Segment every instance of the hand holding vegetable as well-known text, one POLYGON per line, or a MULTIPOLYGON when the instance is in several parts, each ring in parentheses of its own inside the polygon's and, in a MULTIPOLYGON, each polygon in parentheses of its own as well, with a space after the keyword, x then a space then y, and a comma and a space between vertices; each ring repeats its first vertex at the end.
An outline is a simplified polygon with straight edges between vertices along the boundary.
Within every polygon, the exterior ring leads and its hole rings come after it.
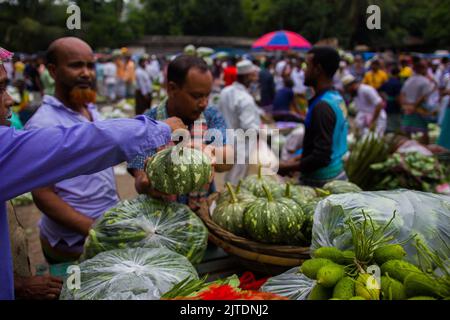
POLYGON ((182 120, 176 117, 171 117, 173 118, 168 118, 168 119, 164 121, 167 125, 171 128, 172 132, 180 129, 187 129, 187 127, 182 121, 182 120))
MULTIPOLYGON (((139 171, 135 171, 135 185, 136 191, 140 194, 148 195, 153 198, 168 201, 173 201, 176 199, 176 195, 171 195, 158 191, 152 187, 151 182, 145 172, 140 170, 139 171)), ((145 162, 145 166, 147 166, 147 162, 148 162, 150 158, 145 162)))

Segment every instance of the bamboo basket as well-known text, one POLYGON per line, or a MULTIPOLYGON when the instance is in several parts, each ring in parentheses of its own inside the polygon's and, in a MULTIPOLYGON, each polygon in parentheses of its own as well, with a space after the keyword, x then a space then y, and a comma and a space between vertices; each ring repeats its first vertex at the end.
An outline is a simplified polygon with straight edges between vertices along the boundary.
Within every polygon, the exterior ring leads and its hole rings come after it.
POLYGON ((217 199, 218 194, 214 194, 209 198, 207 202, 203 203, 197 213, 209 230, 209 240, 216 245, 221 248, 226 252, 234 256, 249 270, 264 274, 272 275, 282 273, 294 267, 299 266, 306 260, 310 258, 309 247, 287 246, 266 244, 257 242, 241 237, 229 232, 218 225, 212 219, 210 213, 211 204, 217 199))

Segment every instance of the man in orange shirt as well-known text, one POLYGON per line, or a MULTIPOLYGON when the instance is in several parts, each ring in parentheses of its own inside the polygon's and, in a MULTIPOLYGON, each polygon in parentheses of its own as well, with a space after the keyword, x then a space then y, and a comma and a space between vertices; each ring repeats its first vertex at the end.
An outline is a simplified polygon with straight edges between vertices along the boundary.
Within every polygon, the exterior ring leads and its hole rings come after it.
POLYGON ((131 58, 131 55, 127 52, 121 57, 116 60, 117 72, 117 76, 119 81, 118 88, 118 96, 121 98, 129 98, 134 97, 134 84, 136 79, 135 70, 135 64, 131 58))
POLYGON ((371 64, 371 70, 366 73, 363 80, 363 83, 368 85, 371 86, 377 90, 388 80, 388 76, 386 72, 381 69, 381 65, 379 60, 374 60, 371 64))

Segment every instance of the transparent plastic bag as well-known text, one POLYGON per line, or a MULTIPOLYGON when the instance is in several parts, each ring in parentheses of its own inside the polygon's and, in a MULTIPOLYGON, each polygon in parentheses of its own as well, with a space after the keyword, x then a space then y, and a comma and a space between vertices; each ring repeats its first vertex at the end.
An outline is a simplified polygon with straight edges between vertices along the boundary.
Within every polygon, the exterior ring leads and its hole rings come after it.
POLYGON ((300 272, 299 271, 299 267, 296 267, 280 275, 271 278, 261 287, 260 291, 267 292, 280 295, 288 298, 292 300, 307 300, 309 295, 316 283, 315 280, 310 279, 300 272))
POLYGON ((164 247, 185 256, 194 264, 201 262, 207 246, 208 230, 198 216, 186 206, 178 203, 163 203, 145 196, 141 196, 136 199, 122 202, 116 207, 110 210, 97 222, 91 231, 86 242, 83 259, 88 259, 101 252, 117 249, 141 247, 145 248, 164 247))
MULTIPOLYGON (((444 245, 450 243, 450 200, 449 196, 406 190, 398 190, 394 191, 366 192, 333 195, 320 202, 316 209, 314 217, 313 233, 311 250, 313 251, 324 246, 332 246, 344 250, 352 249, 352 240, 351 233, 345 222, 349 216, 355 221, 363 221, 362 210, 369 215, 377 226, 388 224, 395 210, 396 216, 392 223, 385 233, 386 236, 395 236, 391 243, 399 243, 415 235, 426 243, 430 249, 443 250, 449 255, 449 247, 444 245)), ((410 262, 417 263, 417 251, 414 245, 414 241, 410 241, 404 245, 407 254, 407 258, 410 262)))
POLYGON ((186 258, 165 248, 137 248, 133 249, 115 250, 101 253, 89 260, 84 261, 79 265, 81 281, 78 289, 75 282, 65 281, 60 300, 159 300, 162 295, 172 289, 172 287, 187 278, 198 279, 197 271, 186 258), (68 289, 68 283, 73 284, 73 289, 68 289))

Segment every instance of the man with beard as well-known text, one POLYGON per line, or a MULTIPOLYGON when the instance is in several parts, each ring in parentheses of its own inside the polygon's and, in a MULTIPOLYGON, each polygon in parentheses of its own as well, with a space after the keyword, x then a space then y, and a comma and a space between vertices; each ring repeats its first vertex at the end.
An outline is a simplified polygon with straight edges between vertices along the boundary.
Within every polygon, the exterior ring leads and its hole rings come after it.
POLYGON ((307 66, 305 73, 305 85, 313 87, 316 94, 309 102, 309 107, 305 122, 305 133, 302 156, 280 164, 280 173, 288 173, 292 171, 300 171, 302 184, 317 187, 321 187, 330 180, 347 180, 344 169, 343 158, 347 150, 347 135, 348 129, 347 114, 344 101, 341 95, 332 88, 333 78, 339 66, 340 58, 338 53, 335 49, 327 47, 316 47, 308 52, 306 60, 307 66))
MULTIPOLYGON (((89 175, 125 161, 129 161, 148 148, 157 148, 170 142, 170 133, 175 130, 185 128, 180 119, 174 118, 168 119, 163 123, 151 120, 142 116, 135 119, 121 119, 99 122, 82 122, 70 127, 59 126, 27 131, 17 131, 11 127, 11 108, 14 102, 7 92, 6 87, 8 80, 5 68, 2 63, 11 59, 12 54, 6 50, 0 48, 0 175, 1 179, 0 188, 0 300, 9 300, 14 299, 14 286, 13 265, 6 210, 6 201, 37 188, 54 184, 60 181, 82 175, 89 175)), ((47 291, 39 294, 45 294, 45 298, 55 299, 59 291, 58 284, 53 282, 49 286, 57 291, 47 291)), ((45 289, 38 283, 31 283, 34 289, 45 289)), ((28 282, 27 289, 27 294, 31 293, 28 282)), ((27 299, 35 298, 27 295, 27 299)))
MULTIPOLYGON (((40 230, 41 242, 44 254, 49 264, 76 261, 82 253, 85 239, 93 223, 106 211, 117 204, 119 200, 117 193, 113 168, 109 168, 103 171, 87 176, 80 176, 38 189, 32 192, 34 200, 37 206, 44 214, 40 223, 40 230)), ((55 96, 45 96, 41 107, 25 126, 25 130, 30 130, 60 125, 67 127, 86 122, 96 122, 100 120, 100 116, 95 106, 96 94, 94 90, 95 72, 95 62, 92 50, 86 42, 76 38, 61 38, 50 45, 47 52, 47 66, 52 77, 55 81, 55 96)))

